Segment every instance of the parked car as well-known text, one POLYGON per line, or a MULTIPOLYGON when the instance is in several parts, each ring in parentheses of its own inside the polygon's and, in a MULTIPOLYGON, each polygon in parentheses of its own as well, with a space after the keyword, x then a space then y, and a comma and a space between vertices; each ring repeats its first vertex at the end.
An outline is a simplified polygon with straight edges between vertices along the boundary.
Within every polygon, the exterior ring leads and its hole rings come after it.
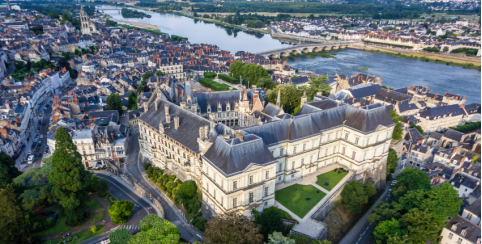
POLYGON ((29 155, 28 158, 28 162, 27 160, 28 164, 32 164, 34 162, 35 156, 36 155, 29 155))
POLYGON ((43 134, 41 134, 40 137, 40 139, 43 139, 43 134))
POLYGON ((38 158, 42 157, 42 154, 41 153, 38 153, 37 157, 40 157, 38 158))
POLYGON ((35 148, 35 147, 37 143, 38 142, 34 141, 31 146, 32 149, 35 148))

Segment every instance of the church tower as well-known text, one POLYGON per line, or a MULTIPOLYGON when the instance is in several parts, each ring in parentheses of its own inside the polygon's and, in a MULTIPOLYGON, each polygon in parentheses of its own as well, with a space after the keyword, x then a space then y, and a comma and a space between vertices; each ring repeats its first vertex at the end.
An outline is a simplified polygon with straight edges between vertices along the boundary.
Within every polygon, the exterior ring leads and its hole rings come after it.
POLYGON ((83 5, 81 5, 80 16, 81 26, 81 30, 82 34, 90 35, 92 34, 91 31, 89 18, 83 7, 83 5))

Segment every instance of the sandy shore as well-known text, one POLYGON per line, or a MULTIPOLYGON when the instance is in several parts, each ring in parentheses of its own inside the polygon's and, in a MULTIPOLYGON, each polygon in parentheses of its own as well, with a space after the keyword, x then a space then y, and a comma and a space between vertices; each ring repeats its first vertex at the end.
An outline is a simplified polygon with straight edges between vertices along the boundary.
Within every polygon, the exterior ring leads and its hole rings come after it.
POLYGON ((134 26, 143 28, 147 28, 157 30, 161 30, 161 28, 157 26, 145 23, 142 23, 133 21, 123 20, 115 19, 115 21, 122 23, 127 23, 134 26))

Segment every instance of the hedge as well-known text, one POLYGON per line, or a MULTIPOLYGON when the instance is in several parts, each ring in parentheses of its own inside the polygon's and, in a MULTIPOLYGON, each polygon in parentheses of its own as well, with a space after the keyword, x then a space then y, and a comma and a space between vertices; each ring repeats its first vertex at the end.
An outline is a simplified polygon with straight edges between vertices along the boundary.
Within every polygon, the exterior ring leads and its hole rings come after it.
POLYGON ((481 123, 480 121, 478 122, 473 122, 464 124, 466 125, 462 125, 455 127, 451 128, 460 132, 466 132, 471 131, 475 129, 480 129, 481 127, 481 123))
POLYGON ((204 77, 207 78, 215 78, 217 74, 214 72, 204 72, 204 77))
POLYGON ((225 74, 220 74, 219 73, 218 78, 224 81, 228 82, 232 84, 237 84, 239 83, 237 79, 233 77, 229 76, 225 74))
POLYGON ((200 78, 199 81, 202 85, 208 88, 210 88, 215 91, 227 91, 229 90, 229 86, 224 84, 218 83, 212 80, 213 79, 205 78, 200 78))

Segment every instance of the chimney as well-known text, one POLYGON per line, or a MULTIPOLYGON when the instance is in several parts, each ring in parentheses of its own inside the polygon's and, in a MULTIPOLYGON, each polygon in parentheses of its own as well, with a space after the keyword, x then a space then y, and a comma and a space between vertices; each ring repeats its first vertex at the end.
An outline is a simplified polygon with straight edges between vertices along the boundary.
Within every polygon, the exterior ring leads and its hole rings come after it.
POLYGON ((169 104, 165 103, 167 104, 164 105, 165 107, 166 123, 170 123, 171 117, 170 119, 169 108, 169 104))
POLYGON ((460 105, 461 110, 462 109, 465 109, 465 105, 460 105))
POLYGON ((445 94, 446 97, 449 93, 448 90, 445 94))
POLYGON ((177 130, 179 127, 179 117, 174 117, 174 128, 177 130))
POLYGON ((211 88, 208 88, 207 92, 211 92, 212 91, 211 88))
POLYGON ((229 91, 232 91, 233 90, 232 87, 229 87, 229 91))
POLYGON ((199 137, 202 141, 203 140, 205 139, 204 134, 204 127, 200 126, 202 127, 199 127, 199 137))
POLYGON ((389 88, 388 87, 387 92, 390 92, 392 90, 389 88))

